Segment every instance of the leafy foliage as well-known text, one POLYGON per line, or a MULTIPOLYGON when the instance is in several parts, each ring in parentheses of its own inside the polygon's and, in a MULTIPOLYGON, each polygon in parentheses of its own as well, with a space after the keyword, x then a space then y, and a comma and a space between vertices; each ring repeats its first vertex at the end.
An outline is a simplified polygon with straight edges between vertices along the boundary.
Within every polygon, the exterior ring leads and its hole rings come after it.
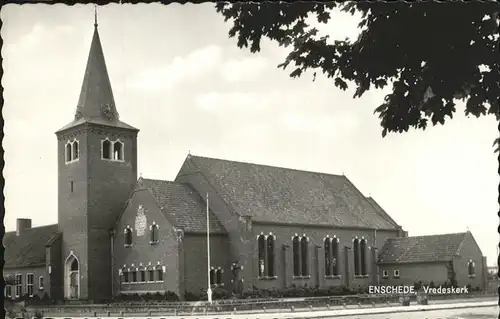
MULTIPOLYGON (((389 132, 407 132, 410 128, 425 129, 430 121, 433 125, 442 124, 456 112, 456 101, 465 101, 465 114, 477 117, 493 113, 500 120, 499 106, 500 78, 500 55, 498 45, 500 4, 492 1, 457 2, 451 1, 437 3, 429 1, 412 3, 400 2, 389 3, 373 2, 316 3, 311 1, 291 4, 276 2, 248 3, 216 3, 216 10, 233 23, 228 36, 237 38, 237 44, 240 48, 249 47, 252 53, 259 52, 262 38, 267 38, 291 49, 281 68, 291 68, 290 77, 300 77, 307 70, 314 70, 314 79, 319 71, 332 80, 335 86, 345 91, 352 84, 356 88, 354 97, 360 97, 371 88, 382 88, 392 84, 392 91, 375 110, 381 121, 383 137, 389 132), (314 18, 321 24, 332 23, 330 12, 335 7, 351 14, 361 13, 360 36, 356 40, 329 41, 328 36, 318 37, 318 30, 307 23, 307 18, 314 18)), ((493 145, 499 145, 498 138, 493 145)))

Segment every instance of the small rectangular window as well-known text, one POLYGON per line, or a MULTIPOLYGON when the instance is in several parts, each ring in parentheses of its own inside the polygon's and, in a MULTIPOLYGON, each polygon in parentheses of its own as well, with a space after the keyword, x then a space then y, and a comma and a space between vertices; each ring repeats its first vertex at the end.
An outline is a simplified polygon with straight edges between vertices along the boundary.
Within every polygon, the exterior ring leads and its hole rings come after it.
POLYGON ((45 277, 41 276, 39 278, 39 290, 44 290, 44 278, 45 277))
POLYGON ((388 270, 383 270, 382 273, 382 277, 384 278, 388 278, 389 277, 389 273, 388 270))
POLYGON ((22 274, 16 274, 15 277, 15 297, 19 297, 22 296, 22 274))
POLYGON ((27 273, 27 293, 31 298, 34 294, 34 275, 33 273, 29 273, 28 275, 27 273))
POLYGON ((6 285, 5 290, 5 296, 9 298, 13 297, 12 296, 12 286, 10 285, 6 285))
POLYGON ((393 277, 395 278, 399 278, 400 276, 400 271, 397 269, 395 269, 393 273, 393 277))

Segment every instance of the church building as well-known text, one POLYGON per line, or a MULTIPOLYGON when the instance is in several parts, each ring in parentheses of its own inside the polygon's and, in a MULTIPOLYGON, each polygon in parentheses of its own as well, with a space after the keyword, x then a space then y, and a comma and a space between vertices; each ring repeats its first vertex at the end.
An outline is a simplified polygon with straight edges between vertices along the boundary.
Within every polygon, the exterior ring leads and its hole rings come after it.
MULTIPOLYGON (((18 219, 16 231, 6 233, 4 239, 6 249, 4 275, 14 278, 14 283, 6 286, 6 296, 13 298, 26 295, 47 294, 52 299, 106 300, 118 295, 175 292, 182 300, 186 293, 199 293, 207 287, 209 279, 213 287, 223 287, 230 291, 242 291, 254 288, 282 288, 294 286, 323 287, 339 286, 358 287, 378 284, 389 277, 397 282, 396 273, 406 279, 405 268, 398 256, 406 254, 402 246, 420 250, 399 224, 384 211, 373 198, 365 197, 346 176, 320 173, 188 155, 173 181, 137 178, 137 146, 139 129, 125 123, 118 115, 96 23, 80 94, 74 119, 56 132, 58 147, 58 224, 32 228, 30 219, 18 219), (209 229, 210 268, 207 263, 207 228, 209 229)), ((471 235, 467 235, 467 249, 453 251, 447 258, 463 253, 465 262, 455 264, 467 270, 475 262, 475 276, 463 276, 464 284, 469 280, 479 286, 485 259, 471 235)), ((425 272, 427 266, 417 261, 416 267, 409 268, 416 282, 420 272, 425 272)), ((441 249, 424 243, 425 248, 441 249)), ((440 244, 446 246, 448 242, 441 239, 440 244)))

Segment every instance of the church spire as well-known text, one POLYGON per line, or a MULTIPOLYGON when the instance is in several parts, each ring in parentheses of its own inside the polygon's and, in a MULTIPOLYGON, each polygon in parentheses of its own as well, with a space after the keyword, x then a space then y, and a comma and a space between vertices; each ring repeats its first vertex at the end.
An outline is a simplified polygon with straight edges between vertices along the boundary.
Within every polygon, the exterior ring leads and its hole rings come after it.
POLYGON ((75 121, 80 119, 113 122, 118 121, 119 115, 116 109, 113 93, 107 70, 106 64, 97 26, 97 5, 94 11, 94 31, 81 90, 76 112, 75 115, 75 121))

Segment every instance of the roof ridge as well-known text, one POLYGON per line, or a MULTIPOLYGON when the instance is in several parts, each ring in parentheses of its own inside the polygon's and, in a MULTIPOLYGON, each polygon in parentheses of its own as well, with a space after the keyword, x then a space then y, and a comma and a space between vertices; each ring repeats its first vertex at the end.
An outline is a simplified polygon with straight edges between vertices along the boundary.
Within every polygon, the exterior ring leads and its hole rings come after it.
POLYGON ((174 184, 183 184, 175 181, 174 181, 159 179, 152 178, 148 178, 142 177, 143 182, 144 180, 153 181, 164 182, 174 184))
MULTIPOLYGON (((45 225, 33 227, 27 228, 22 231, 26 231, 37 230, 43 228, 54 227, 54 226, 58 227, 58 224, 48 224, 50 225, 45 225)), ((12 233, 16 233, 17 230, 15 230, 11 231, 5 232, 5 234, 12 233)))
POLYGON ((347 178, 345 175, 341 175, 337 174, 321 172, 317 171, 303 170, 299 169, 280 166, 277 166, 265 164, 260 164, 252 162, 248 162, 218 158, 202 156, 192 155, 188 155, 192 158, 198 158, 202 159, 215 160, 234 163, 251 165, 265 167, 269 168, 282 169, 292 171, 302 172, 314 174, 318 174, 331 176, 347 178))
POLYGON ((437 237, 441 236, 442 237, 446 236, 459 235, 463 235, 468 234, 465 232, 459 232, 455 233, 448 233, 440 234, 422 235, 415 236, 401 237, 389 238, 389 240, 403 240, 419 238, 437 237))

